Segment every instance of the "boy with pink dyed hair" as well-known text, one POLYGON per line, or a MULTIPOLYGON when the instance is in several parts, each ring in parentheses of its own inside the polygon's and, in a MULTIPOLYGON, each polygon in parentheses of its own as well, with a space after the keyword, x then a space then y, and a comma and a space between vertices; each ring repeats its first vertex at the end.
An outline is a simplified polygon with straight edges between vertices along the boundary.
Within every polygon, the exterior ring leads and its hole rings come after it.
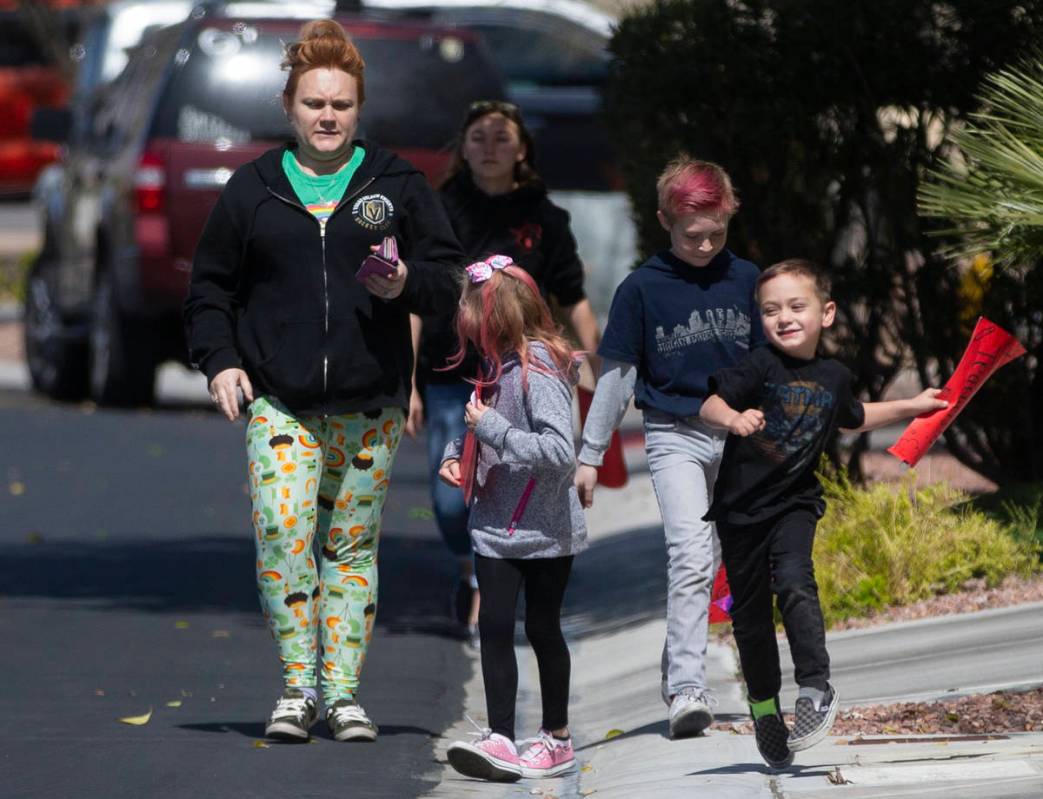
POLYGON ((705 521, 727 434, 699 420, 700 407, 709 393, 709 378, 718 370, 735 365, 754 346, 764 342, 754 293, 759 270, 753 263, 740 258, 725 247, 729 222, 739 206, 730 178, 720 166, 683 155, 670 162, 658 179, 658 219, 670 238, 670 247, 653 255, 625 279, 617 289, 599 350, 603 364, 585 427, 575 483, 584 506, 591 507, 598 465, 632 398, 643 413, 647 459, 664 526, 668 558, 667 630, 662 659, 661 694, 669 709, 668 719, 671 738, 698 735, 712 723, 715 700, 707 686, 705 662, 711 589, 721 555, 713 523, 705 521))

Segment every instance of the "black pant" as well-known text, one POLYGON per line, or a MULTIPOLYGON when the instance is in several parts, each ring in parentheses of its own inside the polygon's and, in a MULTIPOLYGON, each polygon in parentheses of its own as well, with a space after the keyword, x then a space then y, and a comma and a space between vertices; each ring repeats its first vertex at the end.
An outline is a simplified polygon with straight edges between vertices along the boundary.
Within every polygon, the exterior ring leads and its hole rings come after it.
POLYGON ((825 690, 830 675, 824 625, 812 563, 812 550, 817 519, 814 513, 805 509, 794 509, 761 524, 737 526, 718 521, 717 527, 733 603, 730 613, 744 677, 751 700, 762 701, 776 696, 781 688, 781 670, 774 623, 772 594, 776 595, 793 660, 797 685, 825 690))
POLYGON ((521 586, 524 581, 526 606, 525 633, 537 657, 543 712, 542 727, 548 731, 566 727, 571 664, 569 651, 561 631, 560 616, 562 602, 574 557, 530 559, 496 559, 475 554, 475 563, 480 595, 479 629, 481 642, 481 660, 490 729, 514 741, 518 674, 514 646, 515 611, 521 586))

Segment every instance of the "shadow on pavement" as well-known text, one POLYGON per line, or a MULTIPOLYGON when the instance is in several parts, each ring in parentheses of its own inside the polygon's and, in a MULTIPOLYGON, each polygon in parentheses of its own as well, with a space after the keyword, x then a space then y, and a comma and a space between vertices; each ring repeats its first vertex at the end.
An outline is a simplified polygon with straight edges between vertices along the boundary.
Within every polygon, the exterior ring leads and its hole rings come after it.
POLYGON ((812 766, 806 767, 794 765, 784 769, 774 769, 759 761, 758 763, 738 763, 720 767, 689 772, 688 776, 725 775, 736 774, 761 773, 771 776, 785 774, 795 778, 818 777, 827 777, 833 769, 824 769, 820 766, 812 766))
MULTIPOLYGON (((238 612, 260 616, 254 576, 254 547, 247 536, 209 536, 167 541, 135 541, 122 538, 93 542, 30 543, 0 546, 0 595, 13 597, 89 602, 102 609, 133 610, 160 613, 177 613, 211 611, 238 612)), ((377 624, 393 633, 417 632, 449 637, 455 633, 448 617, 450 590, 454 581, 455 563, 440 541, 424 541, 384 535, 380 550, 380 599, 377 624)))
POLYGON ((594 543, 587 550, 576 558, 565 601, 564 624, 568 636, 573 639, 606 634, 665 617, 667 579, 665 546, 662 526, 635 529, 594 543))
MULTIPOLYGON (((264 730, 265 726, 263 722, 250 721, 248 722, 216 722, 175 725, 180 729, 208 733, 235 733, 251 739, 263 739, 272 746, 297 746, 300 742, 265 739, 264 730)), ((418 735, 434 739, 441 738, 440 734, 424 728, 410 725, 379 724, 379 733, 381 737, 403 735, 418 735)), ((333 740, 323 721, 320 719, 311 730, 311 738, 333 740)))
MULTIPOLYGON (((663 719, 626 731, 611 738, 598 739, 582 746, 574 747, 577 752, 604 746, 611 746, 615 743, 646 735, 655 734, 665 739, 669 739, 668 725, 667 721, 663 719)), ((715 723, 733 723, 745 721, 749 718, 744 714, 727 714, 715 713, 715 723)), ((691 737, 692 741, 704 736, 701 735, 691 737)))

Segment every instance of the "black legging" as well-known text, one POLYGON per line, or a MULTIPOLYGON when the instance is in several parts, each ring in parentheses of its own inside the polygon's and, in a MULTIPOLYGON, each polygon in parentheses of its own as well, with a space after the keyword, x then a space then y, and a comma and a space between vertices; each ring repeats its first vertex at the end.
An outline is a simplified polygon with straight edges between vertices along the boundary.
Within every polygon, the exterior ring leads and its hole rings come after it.
POLYGON ((571 662, 568 648, 561 631, 560 610, 574 557, 527 559, 496 559, 475 554, 476 572, 481 598, 479 618, 482 668, 490 729, 514 741, 518 673, 514 647, 515 612, 520 588, 524 581, 526 606, 525 633, 537 657, 543 712, 542 727, 549 731, 567 726, 571 662))

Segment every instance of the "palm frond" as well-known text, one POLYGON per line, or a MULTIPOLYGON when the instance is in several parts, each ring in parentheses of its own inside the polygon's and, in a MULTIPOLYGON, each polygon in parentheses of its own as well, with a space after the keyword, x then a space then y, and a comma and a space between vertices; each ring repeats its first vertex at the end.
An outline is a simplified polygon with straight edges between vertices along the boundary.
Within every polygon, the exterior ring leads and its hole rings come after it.
POLYGON ((950 249, 950 255, 971 255, 989 251, 998 263, 1035 262, 1043 258, 1043 61, 1036 59, 1019 68, 1002 71, 986 78, 982 95, 983 111, 972 116, 967 124, 953 133, 950 140, 963 157, 950 159, 943 167, 931 171, 919 192, 919 208, 922 215, 951 222, 938 234, 958 237, 959 243, 950 249))

